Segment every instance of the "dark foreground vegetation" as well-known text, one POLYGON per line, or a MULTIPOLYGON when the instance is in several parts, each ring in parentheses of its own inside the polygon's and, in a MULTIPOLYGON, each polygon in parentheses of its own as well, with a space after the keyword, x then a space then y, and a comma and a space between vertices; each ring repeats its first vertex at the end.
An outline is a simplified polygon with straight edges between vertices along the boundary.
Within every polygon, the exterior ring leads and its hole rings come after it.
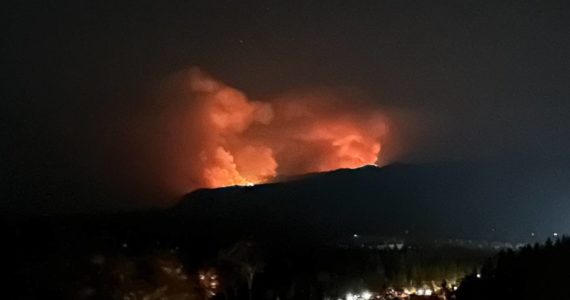
POLYGON ((14 299, 218 299, 344 299, 348 293, 379 292, 389 288, 436 288, 445 280, 450 285, 475 270, 492 252, 444 245, 435 245, 409 240, 399 242, 398 246, 382 249, 363 247, 348 233, 339 233, 340 238, 326 235, 326 240, 314 229, 298 230, 291 228, 266 227, 259 230, 219 223, 194 220, 164 214, 96 217, 49 218, 24 222, 12 227, 8 249, 14 250, 10 256, 16 264, 9 290, 14 299))
POLYGON ((434 243, 409 237, 390 237, 382 247, 365 245, 350 231, 308 225, 301 220, 281 223, 260 221, 254 222, 232 221, 228 219, 151 212, 151 213, 45 218, 7 222, 2 228, 8 231, 4 236, 5 248, 10 252, 5 256, 10 276, 5 292, 9 299, 119 299, 124 300, 147 299, 177 300, 192 299, 347 299, 348 294, 372 296, 378 299, 392 299, 421 291, 430 291, 430 296, 411 296, 410 299, 430 298, 467 300, 478 299, 570 299, 567 284, 570 280, 570 239, 562 238, 539 245, 528 246, 516 251, 510 250, 499 253, 490 250, 434 243))
POLYGON ((570 238, 564 237, 553 241, 549 239, 544 245, 527 246, 517 252, 509 251, 502 252, 497 256, 490 260, 482 267, 479 278, 474 274, 465 278, 457 292, 457 299, 462 300, 489 299, 515 299, 519 300, 526 299, 532 300, 547 299, 570 299, 570 238))

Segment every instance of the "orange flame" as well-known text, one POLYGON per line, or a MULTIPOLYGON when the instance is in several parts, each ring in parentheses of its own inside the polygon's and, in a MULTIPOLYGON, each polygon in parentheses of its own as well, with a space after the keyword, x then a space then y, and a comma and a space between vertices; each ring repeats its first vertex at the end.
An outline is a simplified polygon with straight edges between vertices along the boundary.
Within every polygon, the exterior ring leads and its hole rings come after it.
POLYGON ((195 69, 190 72, 189 81, 192 91, 203 104, 203 113, 208 121, 200 127, 214 138, 215 147, 204 147, 200 154, 204 184, 209 187, 216 187, 266 182, 283 173, 287 175, 330 170, 341 168, 354 168, 375 163, 381 150, 381 145, 379 139, 385 130, 384 123, 373 114, 361 112, 357 114, 342 107, 334 107, 340 103, 324 98, 305 97, 299 94, 293 97, 285 97, 274 102, 263 102, 251 101, 241 92, 214 80, 202 72, 195 69))
POLYGON ((360 102, 354 102, 350 94, 326 89, 301 93, 294 93, 263 101, 252 101, 242 92, 215 80, 200 70, 194 68, 168 79, 159 86, 156 98, 159 102, 156 120, 146 118, 139 137, 145 145, 146 156, 143 162, 139 159, 139 164, 151 163, 160 183, 178 195, 203 187, 219 187, 235 185, 249 185, 271 181, 280 176, 289 176, 312 172, 327 171, 340 168, 354 168, 376 163, 381 150, 381 140, 386 132, 386 124, 381 113, 360 102))

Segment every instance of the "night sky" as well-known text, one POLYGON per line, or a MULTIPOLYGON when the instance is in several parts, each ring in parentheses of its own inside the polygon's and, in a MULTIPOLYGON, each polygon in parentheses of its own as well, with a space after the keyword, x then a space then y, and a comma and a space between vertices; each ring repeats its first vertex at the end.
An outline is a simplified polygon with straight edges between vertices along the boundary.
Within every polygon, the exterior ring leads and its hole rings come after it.
MULTIPOLYGON (((506 200, 514 206, 536 207, 542 210, 542 217, 564 218, 570 197, 570 189, 564 185, 570 174, 570 87, 570 1, 302 1, 136 1, 126 4, 107 4, 100 1, 44 1, 20 2, 2 5, 2 83, 1 126, 3 177, 1 211, 10 214, 87 212, 137 208, 137 201, 131 200, 134 188, 109 179, 112 163, 105 160, 100 145, 109 142, 107 135, 122 118, 145 111, 145 92, 158 81, 192 66, 199 66, 220 80, 256 99, 292 90, 324 86, 357 89, 374 106, 393 116, 392 139, 386 142, 380 160, 388 162, 425 163, 457 162, 492 166, 501 169, 501 180, 508 186, 537 183, 549 198, 524 197, 506 200)), ((142 185, 136 190, 148 194, 142 185)))

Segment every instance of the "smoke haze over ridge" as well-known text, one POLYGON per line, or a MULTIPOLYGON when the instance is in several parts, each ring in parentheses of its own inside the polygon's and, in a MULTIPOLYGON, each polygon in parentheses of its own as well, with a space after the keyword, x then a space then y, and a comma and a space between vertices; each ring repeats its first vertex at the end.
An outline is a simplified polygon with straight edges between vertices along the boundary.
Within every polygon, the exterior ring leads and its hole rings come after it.
POLYGON ((122 121, 122 125, 113 126, 108 129, 119 133, 117 141, 108 143, 110 150, 120 164, 109 164, 116 168, 130 171, 121 173, 118 180, 135 181, 142 186, 156 185, 156 190, 173 199, 198 188, 212 188, 235 185, 249 185, 271 181, 277 178, 307 173, 328 171, 340 168, 355 168, 370 164, 376 164, 381 153, 381 144, 388 131, 387 119, 379 109, 372 107, 347 90, 320 88, 308 91, 287 93, 262 101, 251 100, 244 93, 217 80, 203 71, 194 67, 177 73, 160 82, 151 94, 148 107, 142 113, 122 121))
MULTIPOLYGON (((380 166, 395 161, 414 163, 455 161, 481 163, 499 161, 505 170, 533 170, 523 174, 557 183, 568 168, 569 98, 568 19, 568 1, 528 2, 392 2, 367 1, 350 4, 336 0, 325 8, 318 2, 249 3, 245 2, 165 2, 143 1, 136 7, 128 3, 85 2, 41 3, 16 1, 5 6, 4 93, 2 126, 4 177, 0 185, 5 192, 5 211, 38 212, 68 212, 140 208, 139 194, 151 200, 168 190, 172 192, 205 185, 202 181, 193 182, 171 158, 188 157, 193 133, 183 138, 188 147, 172 147, 166 155, 162 145, 180 145, 182 133, 171 130, 176 124, 189 123, 183 108, 192 108, 188 101, 173 101, 181 92, 169 74, 195 64, 214 75, 215 80, 244 93, 248 102, 270 103, 274 106, 287 94, 334 94, 339 102, 352 102, 355 93, 341 89, 351 86, 367 95, 365 105, 345 104, 360 112, 380 111, 389 129, 381 139, 380 166), (159 99, 160 91, 170 95, 159 99)), ((569 194, 559 186, 554 198, 537 197, 516 202, 546 211, 557 211, 569 194)), ((236 134, 243 138, 267 125, 254 120, 244 132, 236 134)), ((277 178, 289 168, 274 155, 277 178)), ((513 184, 522 174, 514 171, 503 180, 506 187, 513 184)), ((259 174, 272 177, 272 163, 262 163, 269 168, 259 174)), ((259 143, 241 156, 272 157, 253 154, 259 143)), ((167 203, 166 198, 152 203, 167 203)))

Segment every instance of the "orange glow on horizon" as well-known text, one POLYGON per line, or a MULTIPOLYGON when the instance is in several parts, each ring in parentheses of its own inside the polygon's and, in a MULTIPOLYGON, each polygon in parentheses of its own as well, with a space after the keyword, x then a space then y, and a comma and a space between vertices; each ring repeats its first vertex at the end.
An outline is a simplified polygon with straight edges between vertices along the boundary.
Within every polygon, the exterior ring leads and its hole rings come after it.
POLYGON ((214 134, 217 144, 215 148, 205 148, 201 154, 205 184, 210 187, 257 184, 273 180, 278 174, 297 174, 327 171, 342 168, 355 168, 376 163, 381 150, 380 137, 386 129, 383 122, 367 112, 357 114, 343 107, 335 107, 339 102, 330 101, 324 97, 308 97, 301 95, 292 96, 272 102, 251 101, 242 92, 214 80, 200 71, 194 70, 190 77, 190 85, 194 87, 204 105, 202 112, 205 116, 207 131, 214 134))
POLYGON ((141 130, 141 139, 151 146, 147 159, 154 164, 156 173, 165 187, 179 196, 199 188, 213 188, 237 185, 246 186, 273 181, 281 176, 292 176, 307 173, 328 171, 341 168, 356 168, 368 165, 375 165, 381 152, 383 139, 387 130, 385 119, 377 110, 354 100, 352 94, 330 89, 324 89, 288 94, 262 101, 253 101, 240 91, 214 79, 195 67, 167 79, 157 89, 156 100, 162 109, 157 120, 144 120, 148 126, 141 130), (156 139, 151 141, 147 140, 148 135, 156 139))

